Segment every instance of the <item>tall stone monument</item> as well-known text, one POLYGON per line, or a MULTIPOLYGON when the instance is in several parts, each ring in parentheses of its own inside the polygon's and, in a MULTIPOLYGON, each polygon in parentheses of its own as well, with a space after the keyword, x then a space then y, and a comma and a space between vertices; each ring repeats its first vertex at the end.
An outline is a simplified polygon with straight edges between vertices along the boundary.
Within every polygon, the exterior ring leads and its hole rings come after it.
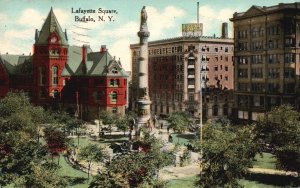
POLYGON ((150 36, 150 32, 148 31, 147 22, 147 14, 144 6, 141 11, 141 16, 140 31, 137 33, 140 39, 140 47, 139 68, 139 74, 138 97, 137 101, 138 111, 138 120, 136 125, 137 131, 137 135, 136 135, 139 139, 140 133, 140 129, 143 127, 149 127, 151 126, 150 115, 150 106, 151 102, 149 97, 148 76, 148 37, 150 36))

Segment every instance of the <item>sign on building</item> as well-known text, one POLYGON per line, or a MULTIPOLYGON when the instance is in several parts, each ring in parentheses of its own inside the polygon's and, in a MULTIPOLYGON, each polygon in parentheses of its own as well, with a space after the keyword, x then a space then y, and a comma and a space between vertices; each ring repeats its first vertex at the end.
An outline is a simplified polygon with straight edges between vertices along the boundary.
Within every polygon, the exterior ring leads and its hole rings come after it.
POLYGON ((198 37, 202 36, 203 32, 203 24, 201 23, 190 23, 188 24, 182 24, 182 36, 187 37, 198 37))

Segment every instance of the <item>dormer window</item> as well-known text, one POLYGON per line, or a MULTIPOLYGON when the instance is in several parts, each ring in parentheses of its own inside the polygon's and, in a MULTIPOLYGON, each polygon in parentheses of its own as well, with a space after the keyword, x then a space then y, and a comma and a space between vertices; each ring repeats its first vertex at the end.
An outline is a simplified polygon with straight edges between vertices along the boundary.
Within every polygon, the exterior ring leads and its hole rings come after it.
POLYGON ((113 67, 112 70, 113 75, 114 74, 118 74, 118 70, 117 67, 113 67))

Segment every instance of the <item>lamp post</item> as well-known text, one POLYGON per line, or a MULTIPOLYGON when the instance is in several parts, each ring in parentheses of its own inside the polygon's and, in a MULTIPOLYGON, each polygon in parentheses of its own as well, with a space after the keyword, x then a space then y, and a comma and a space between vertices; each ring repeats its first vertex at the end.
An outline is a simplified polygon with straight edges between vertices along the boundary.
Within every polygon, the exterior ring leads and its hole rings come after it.
POLYGON ((200 100, 199 98, 200 102, 199 101, 200 109, 200 122, 199 126, 200 130, 200 165, 202 165, 203 149, 203 133, 202 129, 203 125, 203 108, 202 110, 203 105, 202 102, 203 104, 202 99, 202 69, 201 71, 202 67, 200 65, 200 92, 199 90, 200 100))

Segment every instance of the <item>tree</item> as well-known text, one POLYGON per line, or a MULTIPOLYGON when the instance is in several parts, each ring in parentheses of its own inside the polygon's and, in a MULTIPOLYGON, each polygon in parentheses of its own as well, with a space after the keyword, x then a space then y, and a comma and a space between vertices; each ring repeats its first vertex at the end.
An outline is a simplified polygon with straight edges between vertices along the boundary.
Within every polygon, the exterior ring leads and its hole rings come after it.
POLYGON ((69 140, 64 132, 61 131, 57 129, 51 128, 47 128, 44 130, 45 136, 44 136, 48 146, 48 148, 52 156, 52 160, 54 156, 58 156, 58 165, 59 163, 60 157, 60 153, 61 153, 67 149, 68 144, 69 140))
POLYGON ((90 144, 80 149, 80 151, 78 157, 81 160, 85 160, 88 164, 88 180, 89 178, 89 174, 92 163, 93 162, 102 162, 108 159, 108 154, 104 151, 105 150, 96 144, 90 144))
MULTIPOLYGON (((23 92, 15 93, 9 92, 6 97, 0 100, 0 167, 1 171, 0 176, 0 185, 4 186, 8 184, 15 183, 22 178, 22 185, 30 184, 30 177, 35 175, 35 168, 47 162, 49 154, 45 145, 39 142, 39 131, 41 124, 45 122, 49 114, 41 108, 30 105, 29 99, 23 92)), ((50 169, 44 167, 43 172, 46 177, 50 169)), ((49 178, 49 182, 48 180, 49 185, 53 183, 52 187, 60 187, 55 185, 54 182, 50 181, 53 178, 49 178)))
POLYGON ((32 174, 24 176, 20 178, 15 181, 15 185, 18 187, 31 187, 50 188, 55 187, 62 188, 67 187, 68 183, 65 179, 57 175, 59 167, 52 164, 46 163, 46 164, 34 166, 32 168, 32 174))
POLYGON ((134 126, 132 124, 133 119, 136 118, 136 114, 132 112, 130 112, 128 113, 123 116, 119 116, 116 118, 116 122, 115 122, 118 129, 123 131, 125 136, 125 132, 130 129, 130 132, 133 127, 130 126, 134 126))
POLYGON ((118 187, 139 187, 145 185, 149 185, 149 187, 156 187, 157 184, 163 185, 163 183, 157 181, 157 177, 159 169, 172 163, 173 156, 171 152, 161 151, 162 145, 155 137, 147 135, 146 133, 144 141, 139 141, 139 145, 143 148, 139 150, 141 152, 130 152, 115 156, 110 163, 106 166, 106 170, 101 174, 95 177, 89 187, 105 187, 109 188, 118 187))
POLYGON ((101 119, 103 124, 108 125, 109 127, 110 135, 112 130, 112 125, 116 123, 118 118, 118 116, 117 115, 112 113, 108 111, 102 111, 100 114, 100 119, 101 119))
MULTIPOLYGON (((181 112, 174 112, 176 113, 172 113, 172 114, 168 119, 169 124, 168 128, 171 128, 175 131, 173 132, 181 133, 185 132, 188 128, 188 127, 191 123, 192 122, 190 116, 188 114, 181 112)), ((178 143, 179 141, 179 136, 178 138, 178 143)))
POLYGON ((267 146, 272 149, 277 159, 277 167, 284 170, 295 171, 300 172, 300 114, 296 111, 291 106, 287 105, 283 105, 273 109, 269 112, 257 122, 256 129, 258 143, 261 145, 263 151, 267 146))
MULTIPOLYGON (((199 180, 196 184, 201 187, 238 187, 237 180, 242 177, 248 172, 248 168, 251 167, 257 150, 257 146, 254 140, 253 127, 251 126, 240 127, 236 129, 227 125, 226 126, 218 124, 212 124, 204 127, 203 131, 204 135, 203 150, 203 157, 201 163, 201 167, 202 169, 199 180)), ((196 144, 199 152, 201 146, 198 141, 196 144)))

